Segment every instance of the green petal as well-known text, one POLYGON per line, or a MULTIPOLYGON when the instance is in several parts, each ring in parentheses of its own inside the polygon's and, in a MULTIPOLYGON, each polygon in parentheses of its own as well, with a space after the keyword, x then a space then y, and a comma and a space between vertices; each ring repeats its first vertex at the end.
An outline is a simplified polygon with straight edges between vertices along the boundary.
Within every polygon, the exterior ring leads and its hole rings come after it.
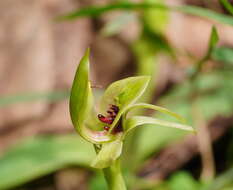
POLYGON ((89 49, 88 49, 85 54, 83 58, 81 60, 75 75, 71 91, 70 100, 70 113, 72 122, 75 128, 80 135, 88 141, 92 143, 96 143, 96 144, 110 141, 111 140, 111 136, 107 135, 106 132, 102 131, 103 132, 94 131, 86 127, 87 124, 88 126, 88 118, 90 118, 92 113, 93 103, 93 98, 92 91, 90 86, 89 77, 89 49))
POLYGON ((126 129, 125 135, 133 129, 139 126, 143 126, 147 125, 152 126, 156 125, 158 126, 162 126, 176 128, 189 131, 195 132, 195 130, 190 126, 177 123, 166 121, 154 118, 142 116, 134 116, 132 117, 131 117, 125 121, 125 125, 126 129))
POLYGON ((121 155, 123 142, 119 139, 118 139, 114 141, 109 143, 103 144, 101 149, 97 156, 96 157, 93 161, 91 165, 92 167, 102 169, 102 168, 106 168, 112 165, 115 160, 121 155))
POLYGON ((185 121, 185 119, 181 116, 180 115, 173 112, 165 108, 159 106, 143 103, 137 103, 139 104, 135 104, 131 106, 127 109, 127 113, 126 114, 133 109, 137 108, 141 108, 152 109, 168 115, 175 118, 181 122, 184 123, 185 121))
POLYGON ((109 108, 109 105, 112 104, 117 105, 119 108, 119 112, 113 123, 111 128, 110 133, 112 129, 113 128, 120 118, 122 114, 127 108, 127 107, 131 105, 142 95, 146 88, 149 82, 150 78, 151 77, 145 76, 141 76, 137 77, 130 77, 113 83, 108 87, 100 101, 100 110, 104 115, 109 108))

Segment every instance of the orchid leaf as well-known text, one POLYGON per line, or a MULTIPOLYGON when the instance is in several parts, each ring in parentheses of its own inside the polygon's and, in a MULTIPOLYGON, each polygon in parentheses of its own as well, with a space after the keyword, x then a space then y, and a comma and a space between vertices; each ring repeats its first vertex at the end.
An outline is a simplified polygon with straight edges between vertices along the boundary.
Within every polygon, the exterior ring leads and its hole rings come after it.
POLYGON ((21 185, 42 177, 52 173, 60 169, 65 168, 72 166, 82 166, 89 167, 90 162, 94 158, 95 154, 91 144, 85 141, 76 135, 65 135, 61 136, 43 136, 31 138, 18 143, 4 154, 0 158, 0 190, 13 189, 21 185))
POLYGON ((139 126, 143 126, 147 125, 152 126, 162 126, 167 127, 176 128, 189 131, 195 131, 192 127, 187 125, 176 123, 167 121, 154 118, 150 117, 142 116, 135 116, 131 117, 125 121, 126 130, 125 135, 133 129, 139 126))
POLYGON ((103 144, 101 149, 97 156, 96 157, 93 161, 91 165, 92 167, 102 169, 102 168, 106 168, 112 165, 117 158, 121 155, 123 143, 120 139, 118 139, 114 141, 109 143, 103 144))
POLYGON ((141 108, 152 109, 156 111, 158 111, 162 113, 166 114, 177 119, 178 120, 183 123, 185 122, 185 119, 181 116, 180 115, 173 112, 165 108, 159 106, 143 103, 137 103, 139 104, 135 104, 129 107, 127 111, 128 112, 132 110, 132 109, 141 108))
POLYGON ((96 132, 91 130, 90 128, 87 128, 88 123, 87 122, 88 116, 89 118, 92 113, 93 102, 93 98, 89 80, 89 50, 87 50, 84 56, 81 60, 75 75, 71 91, 70 100, 70 113, 72 122, 75 128, 80 135, 88 141, 95 144, 106 142, 110 141, 111 139, 109 135, 107 136, 105 131, 96 132))
POLYGON ((145 76, 141 76, 137 77, 131 77, 124 79, 118 81, 111 84, 106 90, 100 102, 100 111, 104 114, 108 109, 110 104, 113 104, 118 106, 119 108, 119 112, 112 125, 113 127, 118 122, 122 114, 127 108, 129 106, 134 103, 137 99, 141 97, 141 96, 145 90, 149 82, 150 78, 151 77, 145 76))

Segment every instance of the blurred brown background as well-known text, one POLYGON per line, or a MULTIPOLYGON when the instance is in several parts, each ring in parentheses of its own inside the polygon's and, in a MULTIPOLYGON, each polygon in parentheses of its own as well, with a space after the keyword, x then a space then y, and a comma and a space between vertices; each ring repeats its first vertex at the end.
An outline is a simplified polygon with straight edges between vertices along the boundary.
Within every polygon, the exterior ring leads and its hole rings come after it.
MULTIPOLYGON (((105 37, 101 34, 101 29, 104 24, 120 13, 109 14, 95 19, 84 18, 71 21, 58 22, 54 20, 55 17, 84 6, 108 3, 107 0, 100 2, 93 0, 84 1, 80 0, 2 0, 0 3, 0 96, 8 96, 16 94, 29 93, 44 93, 56 91, 67 91, 70 89, 76 67, 86 48, 91 46, 91 66, 92 80, 93 84, 105 87, 110 83, 121 78, 134 75, 136 71, 135 57, 133 55, 131 49, 131 44, 140 34, 141 27, 137 19, 131 22, 116 35, 105 37)), ((68 109, 68 101, 64 100, 56 102, 52 102, 41 100, 31 102, 19 103, 0 107, 0 152, 2 153, 23 138, 40 134, 66 134, 74 131, 71 125, 68 109)), ((194 16, 173 12, 170 13, 169 22, 165 34, 166 38, 172 46, 181 52, 188 52, 196 57, 200 57, 204 55, 206 51, 211 28, 214 23, 217 27, 221 37, 219 45, 233 46, 233 31, 232 27, 220 24, 215 22, 194 16)), ((157 93, 153 96, 157 96, 167 87, 168 83, 175 83, 182 80, 184 75, 183 69, 192 63, 187 55, 182 53, 177 56, 177 63, 175 66, 172 60, 164 55, 161 56, 161 60, 159 77, 157 93)), ((205 3, 201 0, 193 1, 170 0, 166 2, 173 5, 192 4, 215 10, 222 13, 225 11, 216 0, 209 3, 205 3)))

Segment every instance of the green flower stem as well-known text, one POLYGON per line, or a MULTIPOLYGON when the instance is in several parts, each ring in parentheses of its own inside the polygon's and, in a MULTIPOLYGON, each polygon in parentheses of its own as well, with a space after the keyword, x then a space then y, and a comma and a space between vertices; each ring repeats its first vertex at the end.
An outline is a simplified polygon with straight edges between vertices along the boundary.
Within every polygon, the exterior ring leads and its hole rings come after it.
POLYGON ((121 171, 121 166, 120 161, 118 158, 113 164, 113 165, 108 168, 103 169, 104 175, 109 188, 109 190, 125 190, 127 189, 121 171))
MULTIPOLYGON (((124 179, 123 178, 121 171, 121 165, 119 157, 110 167, 106 168, 103 169, 104 176, 106 180, 109 190, 127 190, 124 179)), ((96 145, 94 145, 94 148, 97 154, 98 154, 101 148, 96 145)))

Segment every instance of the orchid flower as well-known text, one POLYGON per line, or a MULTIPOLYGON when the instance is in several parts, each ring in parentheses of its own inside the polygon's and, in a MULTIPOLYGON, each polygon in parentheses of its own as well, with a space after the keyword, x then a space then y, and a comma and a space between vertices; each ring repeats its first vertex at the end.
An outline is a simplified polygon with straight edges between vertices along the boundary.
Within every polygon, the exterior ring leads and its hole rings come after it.
POLYGON ((145 126, 148 124, 156 126, 161 126, 177 128, 190 131, 195 131, 192 127, 183 124, 183 118, 177 114, 162 107, 144 103, 137 103, 137 101, 143 94, 150 80, 150 76, 143 76, 131 77, 114 82, 107 88, 99 102, 97 111, 96 111, 89 77, 89 50, 87 50, 84 56, 81 60, 76 72, 70 96, 70 113, 73 125, 78 133, 86 140, 95 145, 98 149, 96 158, 93 161, 91 165, 96 168, 107 168, 121 155, 124 138, 125 139, 128 133, 138 126, 145 126), (137 116, 128 113, 137 108, 143 108, 152 109, 169 115, 176 118, 181 123, 175 123, 145 116, 137 116))

